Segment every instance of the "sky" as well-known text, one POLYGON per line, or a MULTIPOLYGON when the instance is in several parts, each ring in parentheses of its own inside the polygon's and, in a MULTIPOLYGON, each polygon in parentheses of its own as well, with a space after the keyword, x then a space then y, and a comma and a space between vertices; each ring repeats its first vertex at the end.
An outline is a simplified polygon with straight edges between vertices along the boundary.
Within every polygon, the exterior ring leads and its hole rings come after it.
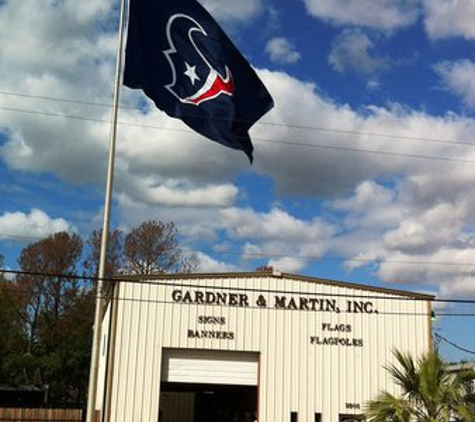
MULTIPOLYGON (((255 69, 274 99, 275 107, 250 130, 255 150, 252 166, 243 153, 212 143, 158 110, 142 93, 123 87, 121 91, 111 226, 126 230, 148 220, 174 221, 179 230, 182 249, 198 256, 200 272, 250 271, 267 264, 280 271, 437 295, 444 299, 475 299, 475 2, 468 0, 201 0, 255 69)), ((0 250, 7 268, 18 269, 17 256, 24 246, 62 229, 85 236, 102 225, 118 27, 119 0, 0 0, 0 250)), ((469 352, 441 343, 442 350, 449 359, 475 359, 474 306, 438 302, 435 331, 469 352), (466 313, 473 316, 443 316, 466 313)))

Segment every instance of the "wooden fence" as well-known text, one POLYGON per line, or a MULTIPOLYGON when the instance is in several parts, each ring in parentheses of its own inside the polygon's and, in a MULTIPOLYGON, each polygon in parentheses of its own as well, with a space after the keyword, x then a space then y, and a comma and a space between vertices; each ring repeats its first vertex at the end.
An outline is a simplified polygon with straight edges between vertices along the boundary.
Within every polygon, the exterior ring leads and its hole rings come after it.
POLYGON ((0 422, 83 422, 85 419, 85 409, 70 409, 26 408, 0 408, 0 422))

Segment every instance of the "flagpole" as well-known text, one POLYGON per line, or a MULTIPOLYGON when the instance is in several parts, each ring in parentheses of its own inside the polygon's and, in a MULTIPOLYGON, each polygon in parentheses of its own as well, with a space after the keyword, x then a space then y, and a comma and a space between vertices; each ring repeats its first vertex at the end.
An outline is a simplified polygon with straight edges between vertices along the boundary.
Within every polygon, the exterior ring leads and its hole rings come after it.
POLYGON ((113 185, 114 170, 117 130, 118 112, 120 96, 120 91, 123 55, 123 50, 125 26, 125 16, 126 0, 120 0, 119 33, 117 52, 115 83, 113 101, 113 109, 109 148, 108 165, 105 190, 104 211, 98 275, 96 286, 95 313, 93 331, 93 338, 89 379, 88 395, 86 415, 86 422, 96 422, 95 413, 96 401, 98 382, 98 376, 101 336, 101 326, 105 308, 104 287, 105 272, 107 260, 107 254, 109 239, 109 232, 113 185))

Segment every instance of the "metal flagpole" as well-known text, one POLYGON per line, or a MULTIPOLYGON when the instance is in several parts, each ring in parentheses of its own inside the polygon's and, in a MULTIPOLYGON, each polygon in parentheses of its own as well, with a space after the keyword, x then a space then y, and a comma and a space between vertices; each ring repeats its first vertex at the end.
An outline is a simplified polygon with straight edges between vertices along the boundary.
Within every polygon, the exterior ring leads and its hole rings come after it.
POLYGON ((108 164, 105 193, 104 213, 100 255, 96 288, 95 313, 93 331, 93 342, 92 346, 88 393, 86 422, 96 422, 95 415, 96 400, 98 383, 98 373, 100 350, 102 318, 104 314, 105 300, 103 296, 105 272, 109 239, 109 232, 111 208, 113 185, 115 155, 117 131, 118 109, 119 105, 123 52, 125 25, 125 16, 126 0, 120 0, 119 34, 116 67, 112 122, 110 137, 108 164))

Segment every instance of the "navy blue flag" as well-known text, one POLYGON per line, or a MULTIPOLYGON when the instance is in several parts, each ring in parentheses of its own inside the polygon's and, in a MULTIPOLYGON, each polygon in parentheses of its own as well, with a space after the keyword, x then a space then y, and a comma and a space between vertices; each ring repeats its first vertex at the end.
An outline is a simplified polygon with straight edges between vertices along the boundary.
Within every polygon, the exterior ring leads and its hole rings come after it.
POLYGON ((252 163, 253 148, 248 132, 251 126, 273 107, 273 100, 257 75, 209 13, 195 0, 131 0, 124 77, 124 84, 131 88, 141 89, 158 107, 169 115, 180 119, 195 131, 214 141, 245 152, 252 163))

